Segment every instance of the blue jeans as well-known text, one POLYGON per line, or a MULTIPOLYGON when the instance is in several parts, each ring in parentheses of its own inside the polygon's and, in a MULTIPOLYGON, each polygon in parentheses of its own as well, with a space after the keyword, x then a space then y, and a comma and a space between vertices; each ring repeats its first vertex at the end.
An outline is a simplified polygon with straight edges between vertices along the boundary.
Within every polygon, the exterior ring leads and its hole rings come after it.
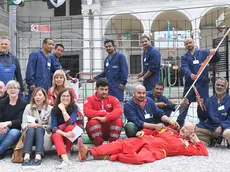
POLYGON ((42 128, 28 128, 26 132, 26 136, 24 144, 24 153, 28 153, 31 154, 32 152, 32 148, 34 144, 35 146, 35 154, 39 154, 43 156, 44 156, 44 138, 45 130, 42 128))
POLYGON ((0 155, 4 153, 8 147, 9 147, 15 144, 19 139, 21 135, 21 131, 17 129, 11 129, 7 127, 7 131, 6 134, 0 134, 0 155))

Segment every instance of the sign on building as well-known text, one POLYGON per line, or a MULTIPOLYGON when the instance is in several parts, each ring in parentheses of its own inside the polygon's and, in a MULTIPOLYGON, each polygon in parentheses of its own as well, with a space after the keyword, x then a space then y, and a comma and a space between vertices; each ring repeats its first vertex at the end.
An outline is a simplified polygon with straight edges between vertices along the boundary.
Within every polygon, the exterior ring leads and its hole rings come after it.
POLYGON ((154 32, 154 46, 158 48, 184 48, 184 40, 189 37, 191 36, 190 31, 191 30, 184 30, 182 31, 158 31, 154 32), (169 39, 168 34, 172 35, 171 36, 169 39))
POLYGON ((50 32, 50 26, 48 25, 36 25, 32 24, 31 27, 31 31, 34 32, 50 32))

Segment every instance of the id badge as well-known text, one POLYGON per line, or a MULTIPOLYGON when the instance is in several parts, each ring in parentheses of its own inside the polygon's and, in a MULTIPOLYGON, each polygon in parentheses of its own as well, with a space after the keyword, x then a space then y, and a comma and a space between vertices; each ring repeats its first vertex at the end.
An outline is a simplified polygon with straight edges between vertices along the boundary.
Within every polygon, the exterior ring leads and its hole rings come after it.
POLYGON ((144 63, 146 60, 146 58, 144 58, 144 63))
POLYGON ((109 65, 108 61, 107 63, 106 61, 106 67, 110 66, 109 65))
POLYGON ((145 119, 149 119, 151 117, 150 114, 145 114, 145 119))
POLYGON ((226 109, 225 108, 223 104, 222 106, 220 106, 218 107, 218 111, 226 109))
POLYGON ((199 60, 195 60, 194 59, 193 64, 199 64, 199 60))

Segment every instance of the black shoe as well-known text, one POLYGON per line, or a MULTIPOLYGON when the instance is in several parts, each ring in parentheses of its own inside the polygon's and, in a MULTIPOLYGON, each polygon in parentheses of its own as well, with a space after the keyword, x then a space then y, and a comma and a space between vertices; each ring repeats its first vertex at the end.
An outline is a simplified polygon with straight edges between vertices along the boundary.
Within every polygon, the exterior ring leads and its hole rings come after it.
POLYGON ((37 167, 41 165, 42 160, 40 159, 34 158, 36 159, 32 162, 32 166, 33 166, 37 167))
POLYGON ((227 148, 230 149, 230 144, 228 142, 227 144, 227 148))
POLYGON ((217 144, 221 145, 223 138, 224 137, 218 137, 216 140, 216 144, 217 144))
POLYGON ((216 145, 217 141, 217 139, 216 138, 212 138, 212 140, 211 138, 208 144, 208 147, 214 147, 216 145))
POLYGON ((32 163, 30 159, 25 159, 23 163, 22 164, 22 168, 27 169, 25 168, 30 168, 32 163))

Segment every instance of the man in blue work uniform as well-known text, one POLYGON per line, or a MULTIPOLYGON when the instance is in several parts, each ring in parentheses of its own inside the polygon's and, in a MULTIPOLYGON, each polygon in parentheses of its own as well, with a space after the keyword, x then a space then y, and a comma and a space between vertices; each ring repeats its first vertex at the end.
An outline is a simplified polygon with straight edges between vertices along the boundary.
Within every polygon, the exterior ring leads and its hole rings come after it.
POLYGON ((203 120, 198 123, 196 129, 196 133, 199 138, 204 141, 211 143, 211 146, 214 146, 216 142, 218 137, 222 135, 228 142, 228 148, 230 148, 230 97, 227 92, 226 92, 228 88, 228 84, 227 80, 223 78, 220 78, 216 80, 215 87, 215 95, 205 100, 205 106, 207 110, 207 111, 200 112, 199 116, 203 116, 203 120))
MULTIPOLYGON (((194 41, 192 38, 188 38, 184 40, 184 45, 187 50, 188 50, 181 58, 181 66, 180 70, 184 73, 185 77, 185 83, 183 95, 184 96, 187 92, 194 81, 197 77, 197 73, 200 67, 205 60, 209 54, 213 54, 213 58, 211 59, 210 63, 217 63, 220 59, 220 54, 213 49, 209 50, 211 51, 205 50, 200 50, 195 48, 194 45, 194 41)), ((208 67, 206 67, 202 74, 200 76, 198 80, 195 85, 202 99, 204 99, 204 100, 209 97, 209 84, 210 80, 208 76, 208 67)), ((177 120, 180 126, 183 126, 187 113, 189 106, 189 104, 187 107, 181 108, 177 120)), ((196 96, 194 90, 192 89, 188 95, 187 97, 190 103, 196 101, 196 96)))
MULTIPOLYGON (((162 109, 167 116, 170 117, 171 113, 176 109, 178 105, 173 103, 167 98, 163 95, 164 88, 164 84, 161 82, 157 82, 153 90, 149 91, 146 92, 146 96, 152 99, 158 107, 158 108, 162 109)), ((182 102, 180 107, 184 107, 188 105, 189 103, 187 98, 182 102)), ((156 122, 161 122, 160 118, 157 118, 156 116, 156 122)))
POLYGON ((23 80, 22 78, 20 64, 18 58, 9 52, 10 40, 6 37, 0 37, 0 81, 1 81, 6 85, 8 81, 16 79, 19 82, 20 86, 20 90, 23 91, 24 91, 23 80))
POLYGON ((50 76, 51 61, 49 57, 49 52, 50 54, 52 50, 54 45, 54 41, 50 38, 46 38, 43 40, 42 49, 43 50, 38 50, 30 54, 27 66, 26 73, 26 80, 29 90, 29 96, 28 94, 29 99, 30 99, 32 91, 37 87, 41 87, 45 89, 47 92, 51 85, 51 74, 50 76))
POLYGON ((125 126, 125 132, 128 138, 129 137, 135 137, 137 132, 143 129, 143 128, 161 130, 164 126, 162 122, 173 125, 177 128, 178 124, 170 120, 167 115, 165 115, 164 111, 160 109, 157 107, 152 99, 148 97, 146 97, 146 89, 143 85, 139 85, 135 87, 134 92, 134 96, 128 102, 124 104, 124 112, 125 116, 128 121, 126 125, 125 126), (157 123, 155 120, 156 116, 157 117, 161 119, 161 123, 157 123))
POLYGON ((137 77, 140 82, 143 82, 143 84, 148 92, 149 91, 150 91, 160 79, 160 65, 161 55, 159 51, 154 47, 151 44, 151 42, 148 36, 144 35, 143 37, 142 35, 141 42, 144 50, 143 57, 143 72, 139 73, 137 77))
POLYGON ((63 68, 62 67, 62 66, 59 60, 60 58, 63 54, 64 50, 64 46, 61 44, 56 44, 54 48, 54 49, 53 53, 50 53, 49 56, 51 60, 51 80, 52 78, 52 77, 55 71, 63 68))
POLYGON ((127 82, 128 74, 128 67, 127 63, 126 58, 123 54, 116 51, 115 48, 114 41, 112 40, 106 40, 104 43, 105 48, 108 53, 108 56, 105 58, 104 63, 104 71, 98 75, 93 78, 96 80, 100 78, 105 78, 108 80, 109 84, 109 95, 111 95, 115 97, 121 102, 123 102, 124 96, 124 89, 127 82))

